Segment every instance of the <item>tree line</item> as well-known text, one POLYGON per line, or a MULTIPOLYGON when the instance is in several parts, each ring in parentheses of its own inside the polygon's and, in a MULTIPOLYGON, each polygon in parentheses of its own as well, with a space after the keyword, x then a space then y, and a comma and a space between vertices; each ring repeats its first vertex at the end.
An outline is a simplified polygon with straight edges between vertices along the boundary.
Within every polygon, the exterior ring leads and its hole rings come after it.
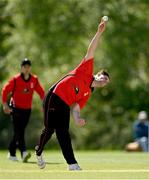
MULTIPOLYGON (((149 63, 148 58, 149 52, 148 50, 149 38, 148 34, 149 30, 149 18, 148 14, 149 4, 148 0, 110 0, 106 1, 102 0, 60 0, 47 0, 43 1, 37 0, 0 0, 0 89, 8 79, 20 70, 20 63, 23 58, 28 57, 33 62, 32 71, 38 75, 46 90, 65 73, 73 69, 81 60, 85 55, 89 42, 97 29, 98 23, 103 15, 109 15, 109 20, 106 30, 101 40, 99 47, 96 52, 95 61, 95 72, 103 68, 108 70, 112 82, 107 87, 95 92, 82 112, 82 116, 86 117, 87 121, 87 126, 79 130, 71 120, 71 134, 75 143, 76 148, 87 149, 85 148, 96 149, 122 149, 128 141, 132 141, 132 124, 140 110, 145 110, 149 113, 148 105, 149 103, 149 89, 148 77, 149 71, 148 67, 149 63)), ((29 133, 33 128, 35 132, 29 135, 28 142, 32 149, 42 128, 43 115, 40 110, 41 105, 37 96, 35 95, 33 106, 33 111, 28 130, 29 133)), ((7 147, 9 136, 11 136, 11 125, 9 117, 3 113, 1 105, 0 120, 0 141, 1 147, 7 147)), ((54 140, 49 148, 55 148, 57 145, 54 140)))

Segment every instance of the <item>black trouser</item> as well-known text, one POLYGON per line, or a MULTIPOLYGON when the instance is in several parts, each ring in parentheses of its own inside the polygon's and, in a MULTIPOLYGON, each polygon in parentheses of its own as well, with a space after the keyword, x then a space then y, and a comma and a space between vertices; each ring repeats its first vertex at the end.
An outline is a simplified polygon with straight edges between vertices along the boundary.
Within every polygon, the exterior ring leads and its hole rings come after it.
POLYGON ((41 155, 42 152, 45 145, 51 137, 55 130, 56 135, 62 151, 63 155, 65 159, 68 164, 72 164, 77 162, 75 159, 71 143, 71 140, 69 132, 70 111, 70 109, 68 105, 63 101, 55 94, 53 93, 49 93, 46 97, 44 103, 44 123, 45 127, 41 134, 40 139, 38 146, 37 150, 36 148, 36 153, 37 155, 41 155))
POLYGON ((23 151, 26 151, 25 139, 24 135, 25 137, 25 129, 28 123, 31 112, 31 109, 25 109, 13 108, 13 111, 11 115, 13 126, 13 136, 11 141, 9 145, 9 151, 11 156, 15 156, 16 154, 16 150, 18 147, 21 153, 21 156, 23 151))

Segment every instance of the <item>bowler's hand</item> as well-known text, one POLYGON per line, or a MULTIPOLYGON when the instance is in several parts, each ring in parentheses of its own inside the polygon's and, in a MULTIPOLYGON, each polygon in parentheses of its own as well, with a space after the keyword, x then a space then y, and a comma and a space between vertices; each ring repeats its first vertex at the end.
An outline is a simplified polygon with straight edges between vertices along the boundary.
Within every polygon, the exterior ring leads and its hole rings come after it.
POLYGON ((80 116, 80 107, 78 103, 75 103, 73 106, 72 111, 73 117, 76 124, 81 127, 85 125, 86 123, 86 121, 82 118, 80 116))
POLYGON ((3 105, 3 109, 6 114, 9 114, 13 111, 12 110, 6 103, 4 104, 3 105))
POLYGON ((101 21, 98 27, 98 31, 102 34, 105 30, 106 26, 106 22, 102 20, 101 21))
POLYGON ((75 118, 75 123, 79 126, 81 127, 85 125, 86 123, 86 121, 84 119, 80 118, 76 119, 75 118))

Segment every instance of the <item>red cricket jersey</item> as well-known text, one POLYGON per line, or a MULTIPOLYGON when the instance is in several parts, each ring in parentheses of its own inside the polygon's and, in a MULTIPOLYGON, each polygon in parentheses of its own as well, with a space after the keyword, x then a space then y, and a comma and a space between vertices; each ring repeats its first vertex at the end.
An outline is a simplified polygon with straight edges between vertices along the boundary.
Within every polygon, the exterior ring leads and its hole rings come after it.
POLYGON ((81 109, 83 108, 89 98, 91 93, 91 89, 90 86, 93 80, 93 60, 94 60, 93 58, 88 60, 83 59, 81 63, 72 71, 68 74, 74 74, 74 76, 68 76, 59 82, 55 88, 53 92, 61 98, 64 102, 70 106, 75 103, 78 103, 81 109))
POLYGON ((28 80, 24 80, 22 75, 20 74, 19 74, 10 79, 9 82, 3 87, 2 92, 2 102, 5 103, 7 102, 8 95, 10 94, 12 95, 11 99, 11 103, 15 106, 13 107, 24 109, 31 109, 32 105, 32 100, 34 91, 36 91, 39 95, 42 100, 44 97, 44 90, 42 86, 40 84, 36 75, 31 74, 29 79, 28 80))

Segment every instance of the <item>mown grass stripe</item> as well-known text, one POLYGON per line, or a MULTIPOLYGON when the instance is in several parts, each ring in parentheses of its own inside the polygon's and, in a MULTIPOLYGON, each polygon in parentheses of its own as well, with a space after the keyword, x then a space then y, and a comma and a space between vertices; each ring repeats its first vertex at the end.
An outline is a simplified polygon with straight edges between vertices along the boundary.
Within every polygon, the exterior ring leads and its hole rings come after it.
POLYGON ((0 173, 43 173, 41 172, 48 173, 67 173, 65 172, 70 173, 74 172, 77 173, 75 172, 80 173, 85 173, 83 172, 90 173, 94 172, 99 173, 97 172, 102 173, 117 173, 115 172, 119 173, 123 173, 132 172, 138 173, 142 172, 147 173, 149 172, 149 169, 126 169, 118 170, 120 169, 110 170, 112 169, 106 170, 86 170, 76 171, 60 170, 43 170, 45 169, 41 170, 19 170, 21 169, 16 170, 15 168, 15 170, 11 169, 13 170, 8 169, 10 170, 4 169, 0 169, 0 173))

